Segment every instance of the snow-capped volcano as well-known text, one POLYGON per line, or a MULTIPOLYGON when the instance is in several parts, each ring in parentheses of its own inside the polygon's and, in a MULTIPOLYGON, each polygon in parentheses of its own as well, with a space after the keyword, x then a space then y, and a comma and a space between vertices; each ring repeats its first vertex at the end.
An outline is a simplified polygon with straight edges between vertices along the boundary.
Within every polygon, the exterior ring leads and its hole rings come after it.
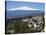
POLYGON ((16 8, 16 10, 37 10, 32 8, 31 8, 24 6, 25 7, 16 8))
POLYGON ((23 7, 16 8, 8 9, 9 10, 39 10, 37 9, 32 8, 25 6, 23 7))

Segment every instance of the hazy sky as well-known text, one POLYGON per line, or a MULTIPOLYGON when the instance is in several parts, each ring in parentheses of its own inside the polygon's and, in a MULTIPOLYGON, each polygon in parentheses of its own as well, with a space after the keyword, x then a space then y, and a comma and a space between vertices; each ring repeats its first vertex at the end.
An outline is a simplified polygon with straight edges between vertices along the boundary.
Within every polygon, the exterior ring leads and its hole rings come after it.
POLYGON ((7 6, 6 4, 7 8, 8 9, 17 8, 26 6, 31 8, 36 9, 44 10, 44 3, 40 3, 30 2, 26 2, 14 1, 7 1, 7 6))

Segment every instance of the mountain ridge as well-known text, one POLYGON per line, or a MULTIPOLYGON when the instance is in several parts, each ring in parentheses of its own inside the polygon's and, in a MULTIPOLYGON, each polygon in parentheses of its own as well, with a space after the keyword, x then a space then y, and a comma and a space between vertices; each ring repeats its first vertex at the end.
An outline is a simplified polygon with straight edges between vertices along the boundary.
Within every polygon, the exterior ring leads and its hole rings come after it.
POLYGON ((40 15, 44 14, 44 11, 39 10, 41 11, 37 10, 17 10, 13 11, 7 11, 7 18, 10 17, 10 18, 15 17, 15 18, 25 16, 31 16, 39 14, 42 14, 40 15))

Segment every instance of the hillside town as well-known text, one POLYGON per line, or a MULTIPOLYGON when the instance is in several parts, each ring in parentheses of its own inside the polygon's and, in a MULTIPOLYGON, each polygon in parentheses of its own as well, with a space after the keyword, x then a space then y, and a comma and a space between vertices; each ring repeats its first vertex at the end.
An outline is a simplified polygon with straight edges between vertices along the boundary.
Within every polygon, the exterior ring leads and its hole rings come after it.
MULTIPOLYGON (((43 22, 42 22, 42 17, 41 16, 35 16, 31 18, 22 19, 23 22, 27 22, 28 23, 28 25, 31 29, 32 25, 34 30, 38 29, 37 30, 41 30, 39 28, 41 23, 42 24, 43 22)), ((42 28, 41 29, 42 29, 42 28)))

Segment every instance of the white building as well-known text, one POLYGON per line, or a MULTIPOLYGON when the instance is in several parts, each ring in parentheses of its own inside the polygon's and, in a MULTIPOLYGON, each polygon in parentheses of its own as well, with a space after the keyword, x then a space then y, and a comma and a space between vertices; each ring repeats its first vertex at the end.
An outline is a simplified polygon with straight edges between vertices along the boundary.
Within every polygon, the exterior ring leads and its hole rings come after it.
POLYGON ((24 22, 28 22, 28 18, 24 19, 21 20, 24 22))

